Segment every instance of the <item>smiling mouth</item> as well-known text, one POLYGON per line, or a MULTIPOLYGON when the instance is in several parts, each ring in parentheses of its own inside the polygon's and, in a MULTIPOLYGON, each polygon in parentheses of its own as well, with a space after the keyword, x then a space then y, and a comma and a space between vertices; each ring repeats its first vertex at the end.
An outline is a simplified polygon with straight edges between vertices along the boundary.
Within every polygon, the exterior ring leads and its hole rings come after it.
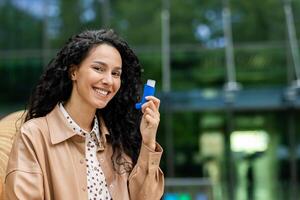
POLYGON ((93 88, 96 93, 102 96, 107 96, 110 92, 106 90, 97 88, 93 88))

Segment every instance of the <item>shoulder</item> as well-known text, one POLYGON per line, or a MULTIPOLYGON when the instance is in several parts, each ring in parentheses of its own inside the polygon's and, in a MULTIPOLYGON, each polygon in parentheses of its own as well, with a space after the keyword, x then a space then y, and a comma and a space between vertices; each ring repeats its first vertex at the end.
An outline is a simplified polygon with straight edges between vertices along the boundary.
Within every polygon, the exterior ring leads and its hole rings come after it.
POLYGON ((40 117, 38 118, 34 118, 27 121, 21 126, 21 131, 28 131, 39 130, 44 128, 47 127, 47 122, 45 117, 40 117))
POLYGON ((21 135, 26 136, 30 138, 35 138, 39 136, 39 135, 43 135, 48 132, 48 127, 46 119, 46 117, 41 117, 37 118, 34 118, 27 121, 21 126, 20 133, 21 135))

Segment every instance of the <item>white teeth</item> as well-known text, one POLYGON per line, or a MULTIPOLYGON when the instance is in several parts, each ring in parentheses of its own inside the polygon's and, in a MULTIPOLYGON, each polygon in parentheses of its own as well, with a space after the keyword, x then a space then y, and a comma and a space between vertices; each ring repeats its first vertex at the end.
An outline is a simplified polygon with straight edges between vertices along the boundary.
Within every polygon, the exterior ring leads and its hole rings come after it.
POLYGON ((103 95, 107 95, 108 93, 109 92, 101 89, 95 89, 95 91, 99 94, 103 95))

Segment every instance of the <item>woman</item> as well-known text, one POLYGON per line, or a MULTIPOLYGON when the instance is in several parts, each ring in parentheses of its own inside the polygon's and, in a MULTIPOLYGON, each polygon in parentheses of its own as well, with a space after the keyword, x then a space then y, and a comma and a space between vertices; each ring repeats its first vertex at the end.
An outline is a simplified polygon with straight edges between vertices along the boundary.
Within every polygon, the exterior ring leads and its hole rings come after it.
POLYGON ((96 31, 86 31, 71 38, 51 62, 43 74, 30 100, 28 110, 25 121, 15 141, 10 155, 5 182, 5 194, 7 199, 73 199, 114 199, 151 200, 160 199, 163 193, 164 181, 163 174, 159 167, 162 149, 156 142, 156 134, 159 122, 159 99, 152 96, 147 97, 147 101, 142 108, 142 112, 135 109, 134 105, 140 98, 141 69, 138 59, 128 45, 111 30, 100 30, 96 31))

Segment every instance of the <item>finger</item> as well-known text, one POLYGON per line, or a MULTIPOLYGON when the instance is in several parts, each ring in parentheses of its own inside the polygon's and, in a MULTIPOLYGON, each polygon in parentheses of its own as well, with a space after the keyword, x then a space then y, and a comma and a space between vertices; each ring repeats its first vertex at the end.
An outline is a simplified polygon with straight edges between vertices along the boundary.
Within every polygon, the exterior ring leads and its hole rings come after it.
POLYGON ((145 113, 146 108, 150 107, 150 103, 151 105, 150 101, 145 102, 142 106, 142 112, 145 113))
POLYGON ((146 111, 144 110, 150 106, 150 101, 146 101, 142 106, 142 109, 141 109, 143 113, 146 111))
POLYGON ((143 109, 143 114, 144 116, 148 114, 149 115, 150 115, 154 118, 160 119, 158 118, 160 118, 160 114, 156 108, 153 103, 150 103, 146 105, 143 109))
POLYGON ((157 121, 155 122, 159 122, 160 120, 160 113, 159 112, 155 112, 149 108, 146 108, 145 111, 144 116, 148 116, 148 115, 155 120, 157 121))
POLYGON ((148 114, 152 116, 153 117, 157 116, 156 115, 156 114, 153 110, 148 107, 146 107, 145 110, 144 114, 147 115, 148 114))
POLYGON ((156 98, 158 97, 152 96, 146 96, 146 98, 145 96, 146 100, 151 101, 153 101, 155 105, 157 108, 158 109, 159 109, 160 103, 160 99, 156 98))
POLYGON ((158 108, 157 107, 153 101, 154 100, 151 100, 147 101, 147 102, 143 104, 142 109, 145 111, 146 108, 149 108, 156 112, 158 112, 158 108))
POLYGON ((147 114, 144 116, 147 123, 149 123, 149 125, 156 126, 158 126, 160 120, 148 114, 147 114))
POLYGON ((152 100, 148 101, 147 102, 143 104, 142 109, 144 106, 144 112, 146 108, 151 108, 149 109, 156 110, 157 109, 154 104, 152 100))

